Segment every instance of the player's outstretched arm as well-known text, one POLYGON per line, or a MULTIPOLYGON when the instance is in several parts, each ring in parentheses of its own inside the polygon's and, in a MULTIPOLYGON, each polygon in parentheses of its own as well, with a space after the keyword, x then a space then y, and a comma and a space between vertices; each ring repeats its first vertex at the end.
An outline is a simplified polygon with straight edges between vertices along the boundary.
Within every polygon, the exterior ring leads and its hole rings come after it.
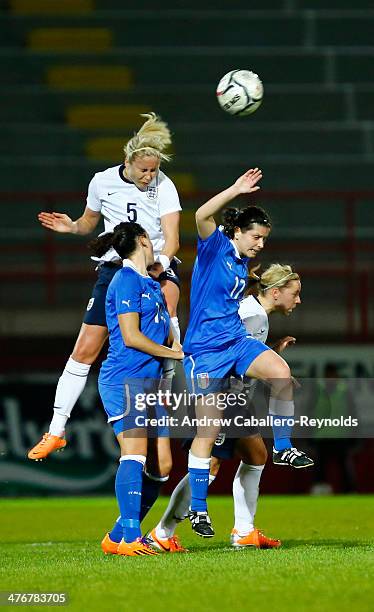
POLYGON ((180 212, 174 212, 161 216, 161 226, 164 237, 165 243, 160 255, 158 257, 156 262, 149 268, 149 272, 153 278, 157 279, 160 275, 170 267, 170 262, 179 250, 179 236, 180 212))
POLYGON ((96 227, 101 217, 101 213, 93 211, 87 207, 81 217, 74 221, 67 215, 63 213, 51 212, 53 213, 45 212, 38 213, 38 219, 43 227, 59 233, 70 233, 82 235, 86 235, 92 232, 96 227))
POLYGON ((249 170, 235 181, 233 185, 218 194, 209 200, 198 209, 195 215, 197 228, 199 236, 204 239, 209 237, 215 230, 217 226, 213 216, 236 197, 241 194, 255 192, 261 188, 256 184, 262 179, 262 172, 257 168, 249 170))
POLYGON ((175 256, 179 249, 179 236, 180 216, 180 212, 174 212, 161 216, 160 221, 165 243, 163 248, 161 254, 164 255, 170 260, 175 256))

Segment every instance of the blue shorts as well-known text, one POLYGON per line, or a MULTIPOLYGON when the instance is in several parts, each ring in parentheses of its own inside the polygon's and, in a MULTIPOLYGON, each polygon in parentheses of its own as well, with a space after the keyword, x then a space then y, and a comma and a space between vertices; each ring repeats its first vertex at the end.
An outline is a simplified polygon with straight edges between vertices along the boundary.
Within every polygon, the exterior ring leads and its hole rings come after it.
POLYGON ((172 259, 170 263, 170 267, 166 270, 160 274, 157 280, 160 282, 166 280, 167 280, 173 283, 179 288, 180 288, 181 283, 180 278, 178 272, 178 265, 174 258, 172 259))
MULTIPOLYGON (((106 262, 98 266, 98 278, 93 289, 92 295, 88 302, 86 312, 82 321, 88 325, 94 325, 107 326, 105 310, 105 304, 107 291, 108 287, 116 272, 121 269, 122 263, 106 262)), ((180 280, 178 274, 176 261, 172 260, 169 268, 158 277, 158 281, 168 280, 180 287, 180 280)))
POLYGON ((206 394, 225 390, 229 386, 229 376, 243 376, 246 372, 253 361, 262 353, 271 349, 258 340, 248 335, 233 342, 228 343, 214 350, 205 351, 197 354, 185 356, 183 362, 187 385, 189 393, 200 394, 206 394))
POLYGON ((167 423, 168 415, 164 407, 160 405, 156 398, 159 381, 147 379, 129 379, 129 381, 124 381, 124 385, 106 385, 99 382, 99 392, 107 417, 107 421, 112 425, 115 435, 125 431, 142 428, 146 428, 148 432, 148 437, 169 437, 169 431, 167 423), (156 395, 154 399, 146 398, 150 394, 156 395), (151 419, 155 421, 151 423, 146 420, 151 419))
POLYGON ((111 262, 106 262, 98 267, 98 278, 93 289, 92 295, 88 302, 86 312, 83 319, 83 322, 88 325, 98 325, 106 327, 107 326, 105 310, 105 304, 107 291, 108 287, 116 272, 122 268, 122 264, 119 264, 111 262))
MULTIPOLYGON (((235 455, 235 446, 238 438, 226 438, 226 434, 219 434, 214 445, 212 448, 211 456, 221 459, 232 459, 235 455)), ((193 441, 193 438, 183 439, 182 448, 187 451, 189 451, 193 441)))

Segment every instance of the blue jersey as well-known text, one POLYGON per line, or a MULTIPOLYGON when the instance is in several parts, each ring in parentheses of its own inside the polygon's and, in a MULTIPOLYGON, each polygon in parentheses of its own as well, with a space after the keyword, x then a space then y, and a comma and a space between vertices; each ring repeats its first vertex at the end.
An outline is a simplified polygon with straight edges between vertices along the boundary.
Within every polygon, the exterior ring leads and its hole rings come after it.
POLYGON ((198 253, 194 266, 191 284, 190 313, 190 318, 183 346, 185 354, 194 354, 204 351, 218 348, 225 343, 230 343, 247 335, 238 313, 239 302, 243 295, 248 279, 247 258, 240 258, 239 253, 230 239, 217 228, 207 239, 198 238, 198 253))
POLYGON ((169 336, 170 318, 165 306, 159 283, 147 276, 140 275, 129 260, 125 260, 123 268, 116 273, 108 288, 106 300, 106 316, 109 333, 109 348, 107 358, 102 364, 99 377, 100 384, 109 385, 123 384, 125 379, 134 378, 159 378, 162 371, 163 359, 155 357, 125 345, 118 322, 118 315, 133 312, 139 313, 140 331, 146 336, 158 344, 165 344, 169 336))

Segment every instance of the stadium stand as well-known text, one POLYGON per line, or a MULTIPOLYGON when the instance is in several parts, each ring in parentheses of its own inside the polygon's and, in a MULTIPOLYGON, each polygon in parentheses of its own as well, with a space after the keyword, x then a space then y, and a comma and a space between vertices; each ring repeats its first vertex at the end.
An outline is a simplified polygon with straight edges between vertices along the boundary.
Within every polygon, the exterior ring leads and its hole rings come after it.
MULTIPOLYGON (((47 205, 79 215, 84 200, 79 195, 64 197, 68 192, 84 192, 93 173, 122 159, 122 143, 140 123, 139 113, 154 110, 167 120, 174 134, 174 158, 168 170, 178 185, 186 208, 194 208, 201 199, 198 192, 215 190, 227 184, 240 170, 253 162, 264 169, 263 188, 271 193, 263 200, 273 214, 283 249, 289 239, 321 240, 325 250, 296 251, 293 241, 292 260, 308 266, 313 252, 313 264, 323 266, 326 259, 342 273, 352 265, 347 228, 356 223, 355 239, 369 239, 367 199, 362 194, 353 207, 351 195, 341 205, 341 194, 312 201, 309 196, 292 200, 273 201, 272 194, 284 191, 369 191, 372 187, 372 167, 374 156, 374 86, 372 81, 374 17, 371 1, 358 0, 354 7, 346 0, 256 0, 249 5, 243 0, 233 0, 228 8, 217 9, 215 1, 167 0, 157 10, 149 0, 123 2, 118 0, 0 0, 0 64, 3 86, 0 102, 0 169, 1 191, 16 198, 18 212, 17 227, 4 210, 3 236, 6 241, 17 235, 20 242, 27 236, 40 251, 29 253, 29 265, 36 270, 44 260, 41 255, 47 248, 43 231, 32 221, 37 210, 47 205), (225 72, 236 67, 254 69, 266 84, 263 106, 250 118, 233 118, 220 111, 214 95, 217 82, 225 72), (30 191, 47 196, 30 196, 30 191)), ((53 244, 70 245, 73 250, 61 248, 57 260, 64 270, 74 264, 78 273, 82 268, 82 251, 73 240, 56 238, 53 244)), ((81 288, 62 285, 53 299, 57 303, 78 304, 81 288)), ((193 215, 185 213, 182 228, 185 239, 193 239, 193 215)), ((339 297, 345 301, 347 288, 341 280, 336 283, 339 297)), ((366 265, 371 252, 367 251, 353 262, 366 265)), ((186 262, 192 261, 192 246, 182 255, 186 262)), ((268 253, 279 253, 276 240, 268 253)), ((5 302, 8 294, 5 283, 3 290, 5 302)))

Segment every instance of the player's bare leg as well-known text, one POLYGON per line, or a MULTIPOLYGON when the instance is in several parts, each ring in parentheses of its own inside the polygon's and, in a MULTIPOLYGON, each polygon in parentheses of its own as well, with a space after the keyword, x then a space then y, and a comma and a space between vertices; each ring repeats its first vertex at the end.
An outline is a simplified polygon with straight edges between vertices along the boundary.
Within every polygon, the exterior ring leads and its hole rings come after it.
POLYGON ((180 290, 176 284, 168 280, 162 280, 160 284, 161 284, 161 289, 165 299, 170 317, 172 318, 177 316, 177 308, 179 300, 180 294, 180 290))

